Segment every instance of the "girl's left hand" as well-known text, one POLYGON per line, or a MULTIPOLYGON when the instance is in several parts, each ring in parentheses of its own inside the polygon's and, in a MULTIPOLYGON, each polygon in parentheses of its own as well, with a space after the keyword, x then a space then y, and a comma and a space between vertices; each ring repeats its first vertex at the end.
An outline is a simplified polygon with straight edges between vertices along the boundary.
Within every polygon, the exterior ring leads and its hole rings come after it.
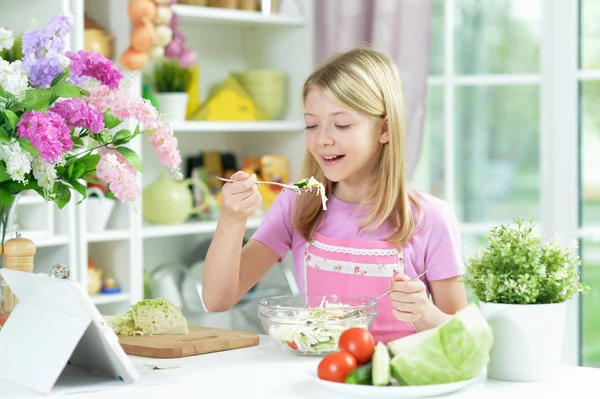
POLYGON ((428 301, 426 293, 426 288, 423 282, 419 279, 410 282, 408 276, 401 274, 394 275, 394 281, 391 285, 391 289, 395 289, 389 295, 393 308, 393 314, 398 320, 412 323, 418 320, 422 315, 428 301))

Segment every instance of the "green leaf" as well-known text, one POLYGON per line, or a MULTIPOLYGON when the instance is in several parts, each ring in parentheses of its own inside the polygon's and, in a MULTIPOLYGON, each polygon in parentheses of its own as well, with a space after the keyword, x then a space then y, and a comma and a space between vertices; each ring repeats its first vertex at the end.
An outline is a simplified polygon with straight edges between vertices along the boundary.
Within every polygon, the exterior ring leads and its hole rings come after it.
POLYGON ((86 171, 86 169, 85 165, 81 162, 76 162, 74 165, 74 169, 72 174, 72 178, 74 179, 78 179, 81 178, 86 171))
POLYGON ((21 103, 22 104, 32 109, 40 111, 45 111, 49 107, 53 93, 48 89, 40 89, 34 88, 26 91, 25 97, 21 103))
POLYGON ((64 82, 50 88, 51 92, 59 97, 66 98, 81 97, 81 94, 78 88, 73 84, 68 82, 64 82))
POLYGON ((4 90, 4 87, 3 89, 1 85, 0 88, 0 97, 3 98, 7 98, 9 94, 4 90))
POLYGON ((82 202, 83 200, 87 198, 87 187, 76 180, 73 180, 69 182, 75 190, 83 196, 83 197, 78 203, 78 204, 82 202))
POLYGON ((66 68, 64 68, 62 72, 52 80, 51 85, 51 86, 55 86, 66 81, 70 74, 70 69, 66 68))
POLYGON ((130 140, 132 135, 130 131, 126 129, 125 129, 118 131, 113 138, 113 143, 116 145, 121 145, 126 143, 130 140))
POLYGON ((0 162, 0 182, 3 182, 11 179, 11 177, 8 173, 7 171, 5 162, 0 162))
POLYGON ((83 141, 80 137, 76 136, 72 136, 72 139, 75 147, 83 147, 84 145, 83 141))
POLYGON ((141 160, 135 151, 131 150, 130 148, 121 146, 122 147, 117 147, 116 150, 133 166, 139 171, 142 172, 143 167, 142 164, 141 160))
POLYGON ((85 171, 86 173, 91 172, 95 172, 96 167, 99 161, 101 156, 98 154, 89 154, 79 159, 79 162, 83 163, 85 167, 85 171))
POLYGON ((14 132, 16 129, 16 125, 19 121, 19 117, 12 111, 8 109, 4 111, 4 115, 5 119, 10 127, 14 132))
POLYGON ((3 188, 0 188, 0 201, 4 206, 12 204, 13 200, 13 198, 9 192, 3 188))
POLYGON ((59 208, 60 209, 64 208, 69 202, 71 198, 71 193, 70 188, 62 183, 58 182, 55 185, 55 194, 56 192, 55 201, 56 203, 59 208))
POLYGON ((92 184, 96 184, 100 185, 101 184, 98 180, 88 176, 84 177, 83 176, 83 180, 87 182, 92 184))
POLYGON ((28 152, 33 155, 39 155, 39 151, 33 146, 33 144, 26 139, 16 137, 16 139, 19 143, 22 149, 28 152))
POLYGON ((90 92, 80 87, 78 87, 79 91, 82 96, 90 96, 90 92))
POLYGON ((70 163, 68 166, 66 173, 68 178, 72 178, 72 175, 74 167, 74 163, 70 163))
POLYGON ((10 142, 11 139, 9 135, 4 128, 0 126, 0 142, 10 142))
POLYGON ((106 113, 105 115, 104 113, 104 124, 107 129, 111 129, 116 127, 117 126, 122 123, 122 121, 114 115, 106 113))

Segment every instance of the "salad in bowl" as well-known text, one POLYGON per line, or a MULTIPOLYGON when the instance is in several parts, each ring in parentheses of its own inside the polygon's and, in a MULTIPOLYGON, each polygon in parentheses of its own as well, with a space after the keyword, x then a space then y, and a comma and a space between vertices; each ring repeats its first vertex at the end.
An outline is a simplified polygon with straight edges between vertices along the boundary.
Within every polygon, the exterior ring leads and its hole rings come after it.
POLYGON ((267 334, 277 342, 282 349, 297 354, 319 356, 326 355, 337 351, 339 338, 343 332, 351 328, 358 327, 370 329, 377 315, 377 302, 368 297, 355 295, 342 295, 331 294, 327 295, 285 295, 262 299, 258 304, 258 315, 267 334), (342 319, 345 314, 358 310, 358 316, 342 319))

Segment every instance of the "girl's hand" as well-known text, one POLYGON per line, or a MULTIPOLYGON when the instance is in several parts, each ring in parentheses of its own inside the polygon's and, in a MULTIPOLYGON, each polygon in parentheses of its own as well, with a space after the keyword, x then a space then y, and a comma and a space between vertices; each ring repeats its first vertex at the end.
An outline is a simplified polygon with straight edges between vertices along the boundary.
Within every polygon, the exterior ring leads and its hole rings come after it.
POLYGON ((236 181, 225 183, 222 189, 222 212, 227 215, 237 219, 245 220, 257 210, 261 203, 262 199, 256 184, 257 179, 255 173, 251 176, 244 172, 238 171, 229 178, 236 181))
POLYGON ((393 308, 393 314, 398 320, 413 323, 420 319, 429 301, 427 297, 425 284, 421 280, 407 281, 411 278, 402 274, 398 274, 394 276, 394 281, 391 285, 391 289, 395 289, 389 295, 393 308))

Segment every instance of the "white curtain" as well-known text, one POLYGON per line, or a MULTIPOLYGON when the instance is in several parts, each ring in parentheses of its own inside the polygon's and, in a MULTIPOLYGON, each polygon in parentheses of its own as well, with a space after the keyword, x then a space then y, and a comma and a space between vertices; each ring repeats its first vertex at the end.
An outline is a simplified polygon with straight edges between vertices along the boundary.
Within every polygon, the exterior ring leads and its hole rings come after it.
POLYGON ((368 45, 385 53, 396 63, 401 74, 405 100, 407 124, 406 155, 407 179, 411 179, 420 155, 427 101, 427 82, 429 63, 431 0, 315 0, 315 58, 317 65, 334 53, 358 46, 368 45))

